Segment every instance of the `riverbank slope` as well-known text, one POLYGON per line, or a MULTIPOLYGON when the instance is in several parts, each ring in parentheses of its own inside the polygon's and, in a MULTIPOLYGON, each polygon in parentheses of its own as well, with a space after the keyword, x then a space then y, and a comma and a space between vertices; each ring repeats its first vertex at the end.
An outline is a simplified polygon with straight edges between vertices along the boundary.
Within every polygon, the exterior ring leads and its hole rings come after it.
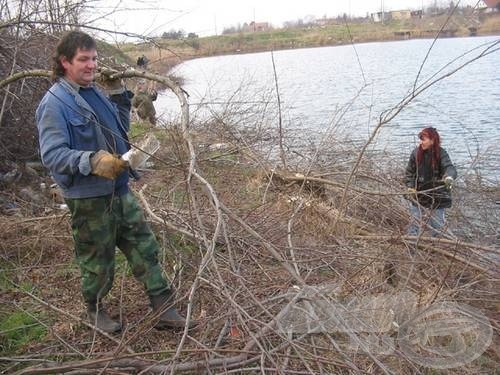
POLYGON ((442 37, 462 37, 474 35, 500 35, 500 13, 497 12, 473 16, 455 15, 450 18, 446 15, 432 17, 416 18, 405 20, 394 20, 384 23, 377 23, 367 20, 359 21, 355 23, 345 22, 333 22, 323 26, 311 26, 300 28, 287 28, 258 32, 244 32, 199 38, 170 39, 164 38, 155 39, 155 46, 150 43, 128 44, 121 46, 122 50, 135 61, 138 56, 145 55, 151 63, 151 68, 161 73, 167 72, 170 67, 183 61, 195 58, 219 55, 257 52, 287 49, 342 45, 350 43, 357 43, 413 39, 420 38, 435 38, 438 34, 442 37))

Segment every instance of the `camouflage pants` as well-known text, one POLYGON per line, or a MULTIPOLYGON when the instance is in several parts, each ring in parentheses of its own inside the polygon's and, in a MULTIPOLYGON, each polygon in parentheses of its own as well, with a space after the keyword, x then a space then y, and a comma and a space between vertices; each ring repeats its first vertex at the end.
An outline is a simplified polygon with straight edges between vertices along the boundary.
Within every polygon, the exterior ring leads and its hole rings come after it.
POLYGON ((158 295, 169 289, 169 283, 164 277, 158 261, 159 244, 145 220, 143 212, 135 197, 130 193, 120 196, 113 196, 79 199, 65 199, 72 216, 72 232, 75 244, 76 259, 81 271, 82 285, 82 292, 85 302, 94 303, 107 295, 113 284, 115 265, 115 247, 119 248, 126 257, 135 277, 143 283, 149 295, 158 295))

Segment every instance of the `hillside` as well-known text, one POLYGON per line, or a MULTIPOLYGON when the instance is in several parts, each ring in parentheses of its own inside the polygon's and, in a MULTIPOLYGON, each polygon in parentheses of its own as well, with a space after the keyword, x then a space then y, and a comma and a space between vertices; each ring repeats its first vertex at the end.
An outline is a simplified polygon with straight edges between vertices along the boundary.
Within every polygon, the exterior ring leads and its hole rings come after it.
POLYGON ((153 68, 163 73, 171 66, 188 59, 207 56, 298 48, 342 45, 353 42, 357 43, 422 38, 435 38, 444 24, 440 37, 458 37, 469 36, 473 33, 479 35, 500 35, 500 12, 473 16, 455 15, 448 20, 448 16, 444 15, 404 20, 393 20, 383 24, 365 20, 355 22, 347 24, 343 22, 333 23, 323 26, 313 26, 304 28, 278 29, 261 32, 252 32, 229 34, 199 38, 169 39, 159 38, 155 40, 156 47, 148 43, 130 44, 121 46, 122 50, 134 60, 142 54, 146 55, 152 63, 153 68))

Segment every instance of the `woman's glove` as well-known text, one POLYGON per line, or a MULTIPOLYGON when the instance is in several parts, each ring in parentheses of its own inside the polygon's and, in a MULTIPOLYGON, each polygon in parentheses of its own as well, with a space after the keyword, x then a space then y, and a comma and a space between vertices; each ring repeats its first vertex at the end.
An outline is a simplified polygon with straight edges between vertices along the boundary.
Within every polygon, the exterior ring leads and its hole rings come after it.
POLYGON ((110 153, 104 150, 99 150, 90 158, 91 168, 91 173, 98 176, 113 180, 119 175, 127 169, 129 165, 127 161, 125 161, 110 153))
POLYGON ((452 177, 448 176, 446 177, 445 177, 443 181, 445 186, 447 190, 451 191, 453 184, 454 181, 452 177))
POLYGON ((407 190, 407 194, 404 196, 409 200, 416 200, 417 194, 417 192, 415 188, 408 188, 407 190))

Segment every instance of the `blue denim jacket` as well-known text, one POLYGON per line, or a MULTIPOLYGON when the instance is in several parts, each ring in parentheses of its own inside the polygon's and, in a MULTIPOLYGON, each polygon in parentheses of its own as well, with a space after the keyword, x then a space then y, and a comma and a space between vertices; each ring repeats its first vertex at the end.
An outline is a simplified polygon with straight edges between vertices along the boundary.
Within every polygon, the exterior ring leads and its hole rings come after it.
MULTIPOLYGON (((114 193, 114 181, 90 174, 91 170, 90 158, 95 151, 107 149, 105 137, 97 123, 97 116, 89 105, 79 94, 74 85, 61 78, 51 87, 42 99, 36 111, 36 121, 38 130, 41 156, 43 164, 50 170, 55 180, 62 190, 65 198, 87 198, 108 195, 114 193)), ((118 106, 105 97, 97 88, 98 95, 102 96, 106 104, 117 117, 118 121, 122 126, 121 133, 126 139, 130 124, 130 99, 128 91, 118 95, 118 106)))

